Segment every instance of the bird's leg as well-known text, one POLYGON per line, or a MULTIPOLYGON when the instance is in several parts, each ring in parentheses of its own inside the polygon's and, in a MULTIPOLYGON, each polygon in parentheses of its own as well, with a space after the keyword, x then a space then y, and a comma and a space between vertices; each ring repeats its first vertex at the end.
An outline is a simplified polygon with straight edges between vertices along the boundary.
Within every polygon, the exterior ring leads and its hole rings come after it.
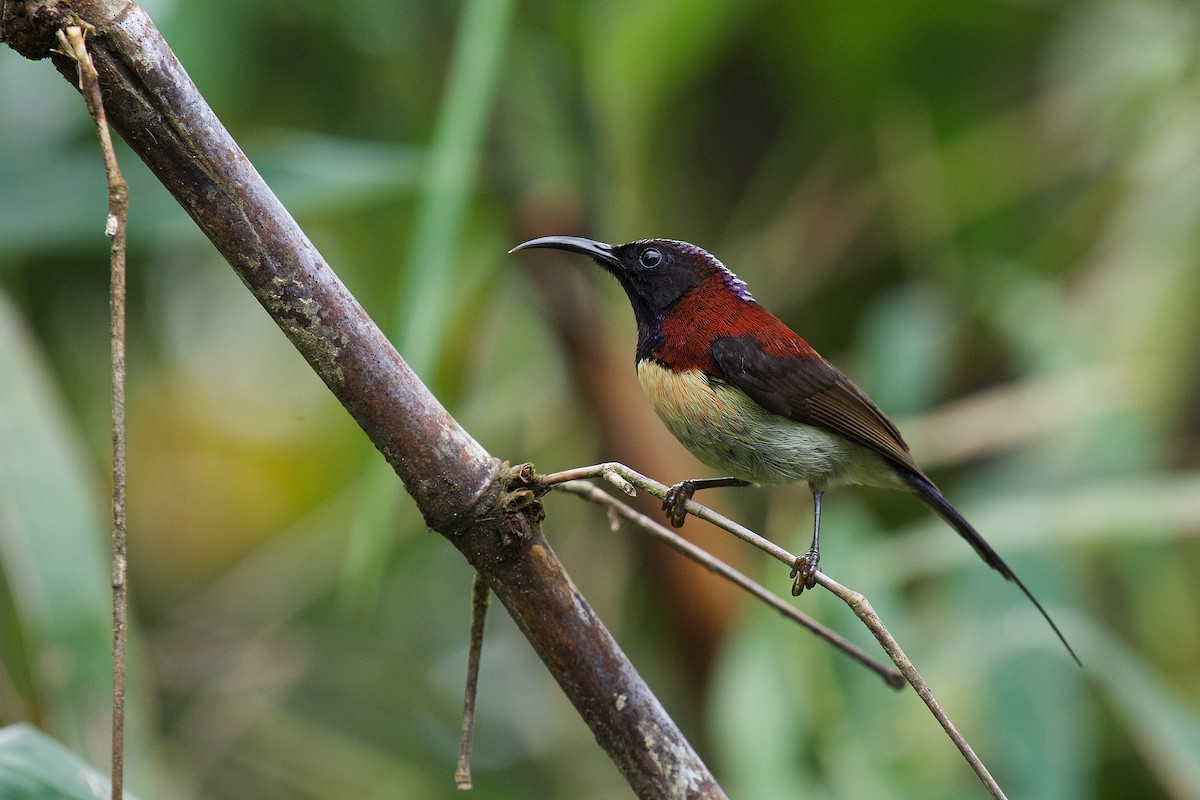
POLYGON ((668 517, 673 527, 679 528, 683 525, 686 515, 686 505, 697 490, 720 487, 739 486, 748 486, 749 482, 732 477, 685 480, 670 487, 665 494, 662 503, 662 508, 668 517))
POLYGON ((806 554, 798 557, 790 574, 794 581, 791 592, 793 596, 798 596, 806 589, 812 589, 815 585, 815 575, 817 571, 820 559, 819 546, 819 539, 821 508, 821 503, 824 487, 824 483, 816 484, 809 483, 814 501, 814 529, 811 547, 806 554))

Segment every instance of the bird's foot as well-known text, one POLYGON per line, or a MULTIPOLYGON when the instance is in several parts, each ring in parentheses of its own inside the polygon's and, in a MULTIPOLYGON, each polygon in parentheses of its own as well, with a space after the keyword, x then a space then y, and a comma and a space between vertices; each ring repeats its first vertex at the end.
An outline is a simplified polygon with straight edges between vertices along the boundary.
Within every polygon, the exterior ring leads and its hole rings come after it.
POLYGON ((797 558, 789 577, 795 579, 791 590, 792 596, 798 596, 806 589, 812 589, 816 584, 816 578, 820 557, 819 552, 816 548, 812 548, 805 554, 797 558))
POLYGON ((690 480, 686 480, 669 487, 663 498, 662 507, 673 527, 678 528, 683 525, 687 514, 686 505, 692 498, 696 489, 694 482, 690 480))

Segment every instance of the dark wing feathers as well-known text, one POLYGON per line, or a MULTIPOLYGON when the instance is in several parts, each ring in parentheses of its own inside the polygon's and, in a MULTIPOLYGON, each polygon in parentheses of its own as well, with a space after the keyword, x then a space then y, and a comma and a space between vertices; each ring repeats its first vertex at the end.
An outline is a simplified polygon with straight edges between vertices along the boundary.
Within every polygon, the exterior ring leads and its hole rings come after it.
POLYGON ((717 337, 711 347, 713 358, 728 382, 739 388, 767 410, 797 422, 822 428, 843 436, 878 453, 899 466, 920 474, 899 431, 865 393, 837 369, 818 356, 777 356, 769 354, 751 337, 717 337))
POLYGON ((921 499, 951 525, 972 546, 985 562, 1015 584, 1036 607, 1077 663, 1079 659, 1053 620, 1032 593, 977 531, 947 500, 915 464, 900 433, 866 394, 835 368, 811 351, 798 350, 796 355, 781 356, 768 353, 751 337, 717 337, 711 348, 712 356, 728 382, 740 389, 767 410, 800 423, 817 426, 846 437, 876 452, 894 464, 898 472, 921 499))

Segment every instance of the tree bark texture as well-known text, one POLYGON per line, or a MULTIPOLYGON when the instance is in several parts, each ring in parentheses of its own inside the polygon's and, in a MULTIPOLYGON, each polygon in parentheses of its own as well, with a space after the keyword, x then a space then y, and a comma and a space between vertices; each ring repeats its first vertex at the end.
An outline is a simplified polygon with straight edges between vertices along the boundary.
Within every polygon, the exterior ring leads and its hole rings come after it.
POLYGON ((99 75, 109 120, 224 256, 248 288, 394 468, 430 526, 451 541, 492 588, 636 793, 645 798, 724 798, 720 787, 570 580, 539 530, 542 513, 529 467, 510 470, 469 435, 423 385, 323 259, 217 119, 144 11, 126 0, 2 0, 0 34, 10 47, 29 59, 49 58, 72 84, 77 80, 74 62, 54 53, 56 30, 74 24, 91 25, 88 42, 99 75))

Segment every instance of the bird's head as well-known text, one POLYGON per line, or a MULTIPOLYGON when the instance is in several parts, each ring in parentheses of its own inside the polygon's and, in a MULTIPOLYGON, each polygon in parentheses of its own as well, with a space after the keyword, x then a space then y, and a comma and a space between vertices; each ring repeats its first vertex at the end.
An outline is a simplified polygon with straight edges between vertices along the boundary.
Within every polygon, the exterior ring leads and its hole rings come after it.
POLYGON ((615 245, 575 236, 545 236, 515 246, 510 252, 535 248, 559 249, 588 256, 617 278, 629 297, 640 327, 658 319, 683 296, 702 284, 724 289, 745 300, 753 300, 743 283, 715 257, 698 246, 682 241, 666 239, 646 239, 615 245))

